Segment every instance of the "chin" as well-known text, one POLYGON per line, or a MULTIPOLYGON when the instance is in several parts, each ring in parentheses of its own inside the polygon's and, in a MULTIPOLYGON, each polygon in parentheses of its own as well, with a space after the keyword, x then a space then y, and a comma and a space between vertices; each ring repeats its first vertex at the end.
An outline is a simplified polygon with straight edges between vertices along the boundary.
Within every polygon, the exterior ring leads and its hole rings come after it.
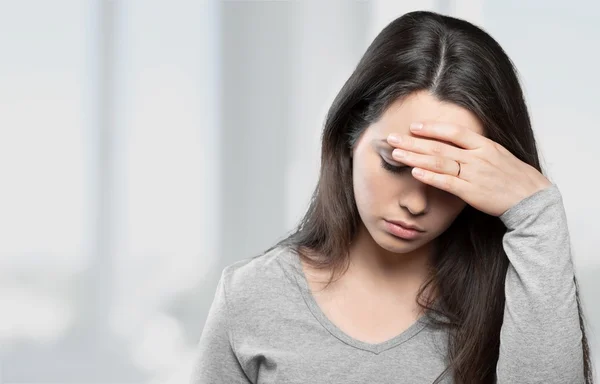
POLYGON ((401 254, 410 252, 418 248, 422 245, 422 242, 417 240, 404 240, 396 237, 383 230, 379 230, 376 236, 372 236, 374 241, 383 249, 389 252, 401 254))

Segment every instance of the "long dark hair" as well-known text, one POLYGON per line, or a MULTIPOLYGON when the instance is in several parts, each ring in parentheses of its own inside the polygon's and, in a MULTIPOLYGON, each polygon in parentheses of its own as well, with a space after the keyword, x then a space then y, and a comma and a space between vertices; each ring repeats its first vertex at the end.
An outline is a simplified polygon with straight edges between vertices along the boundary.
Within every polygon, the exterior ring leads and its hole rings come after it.
MULTIPOLYGON (((419 90, 428 90, 440 100, 453 103, 470 111, 480 119, 488 138, 500 144, 521 160, 542 171, 529 115, 514 65, 499 44, 483 30, 463 20, 430 12, 418 11, 403 15, 386 26, 371 44, 335 99, 327 115, 323 131, 320 176, 308 210, 296 229, 270 249, 280 246, 287 246, 312 267, 332 271, 328 285, 347 270, 349 245, 356 235, 360 220, 353 193, 351 151, 357 139, 370 124, 378 120, 391 103, 419 90)), ((449 330, 448 348, 449 368, 456 383, 493 383, 499 352, 500 338, 505 302, 504 284, 509 261, 501 243, 506 228, 499 218, 485 214, 467 205, 447 230, 437 238, 432 272, 418 293, 418 303, 424 309, 441 315, 446 321, 432 319, 436 324, 449 330), (433 302, 423 294, 429 286, 435 287, 439 295, 433 302)), ((574 278, 582 339, 586 384, 592 383, 592 370, 576 278, 574 278)))

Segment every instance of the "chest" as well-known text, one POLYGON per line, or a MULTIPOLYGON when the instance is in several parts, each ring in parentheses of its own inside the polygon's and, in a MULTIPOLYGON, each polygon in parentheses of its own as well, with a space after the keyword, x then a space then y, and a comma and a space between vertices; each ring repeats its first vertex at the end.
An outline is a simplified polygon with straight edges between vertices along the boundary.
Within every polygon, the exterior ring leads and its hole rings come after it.
POLYGON ((418 317, 416 304, 407 299, 388 294, 384 295, 378 295, 374 293, 367 293, 349 289, 318 293, 315 288, 313 295, 314 299, 325 316, 338 328, 349 336, 360 341, 372 344, 382 343, 397 336, 405 331, 417 321, 418 317))

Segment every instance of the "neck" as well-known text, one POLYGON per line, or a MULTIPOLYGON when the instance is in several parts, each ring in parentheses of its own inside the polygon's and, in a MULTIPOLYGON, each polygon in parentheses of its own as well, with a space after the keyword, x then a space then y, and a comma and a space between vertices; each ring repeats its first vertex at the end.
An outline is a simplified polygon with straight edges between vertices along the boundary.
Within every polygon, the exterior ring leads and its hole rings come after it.
POLYGON ((358 233, 350 248, 350 265, 348 271, 355 281, 359 282, 363 289, 382 293, 388 292, 397 294, 399 292, 412 298, 427 277, 429 265, 429 256, 432 248, 429 244, 405 253, 393 253, 383 248, 376 243, 365 227, 361 225, 358 233))

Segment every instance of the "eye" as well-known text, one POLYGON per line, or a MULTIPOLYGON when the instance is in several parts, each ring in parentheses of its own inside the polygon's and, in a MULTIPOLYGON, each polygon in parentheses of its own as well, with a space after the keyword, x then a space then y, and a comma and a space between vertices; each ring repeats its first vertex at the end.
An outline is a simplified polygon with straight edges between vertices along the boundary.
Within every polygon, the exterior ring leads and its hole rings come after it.
POLYGON ((389 164, 382 156, 381 158, 381 166, 388 171, 397 174, 402 173, 408 170, 412 167, 406 166, 396 166, 389 164))

